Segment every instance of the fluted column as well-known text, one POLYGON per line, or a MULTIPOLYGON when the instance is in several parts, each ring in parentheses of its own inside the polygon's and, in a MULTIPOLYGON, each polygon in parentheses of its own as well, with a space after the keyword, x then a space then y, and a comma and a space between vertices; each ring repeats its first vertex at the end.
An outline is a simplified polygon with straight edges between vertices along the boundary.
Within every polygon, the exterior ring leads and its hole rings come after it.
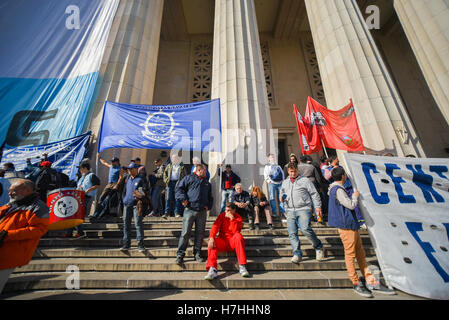
MULTIPOLYGON (((89 127, 97 139, 101 123, 105 100, 125 103, 142 104, 152 104, 158 54, 164 0, 121 0, 111 30, 100 70, 99 80, 97 86, 98 94, 89 127)), ((146 150, 115 149, 104 151, 102 157, 109 160, 112 155, 119 156, 123 165, 135 156, 140 156, 144 164, 146 159, 146 150)), ((100 177, 106 179, 107 174, 104 166, 98 165, 100 177)))
POLYGON ((317 56, 326 99, 329 108, 333 109, 343 107, 349 103, 349 98, 353 99, 361 133, 368 152, 391 152, 399 156, 414 154, 418 156, 425 156, 419 139, 405 107, 372 38, 357 4, 355 0, 305 0, 309 20, 317 56))
POLYGON ((445 0, 394 0, 394 6, 398 16, 430 89, 437 104, 449 124, 449 16, 449 1, 445 0))
MULTIPOLYGON (((226 163, 231 163, 241 178, 244 190, 253 185, 263 186, 263 167, 267 152, 274 152, 274 138, 270 131, 271 127, 271 119, 263 66, 255 8, 253 0, 215 0, 215 16, 212 85, 212 98, 221 98, 221 109, 223 157, 226 163)), ((211 174, 215 174, 214 161, 221 162, 211 155, 210 160, 211 174)))

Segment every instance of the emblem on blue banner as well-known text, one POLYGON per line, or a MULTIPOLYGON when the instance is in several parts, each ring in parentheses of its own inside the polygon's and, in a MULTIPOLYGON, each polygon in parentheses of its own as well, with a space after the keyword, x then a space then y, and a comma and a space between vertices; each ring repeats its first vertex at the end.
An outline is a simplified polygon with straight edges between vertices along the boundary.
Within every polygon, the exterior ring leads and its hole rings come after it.
MULTIPOLYGON (((180 125, 179 123, 175 122, 173 116, 174 112, 169 113, 165 112, 161 109, 160 111, 152 114, 147 111, 148 117, 144 123, 140 124, 140 126, 144 126, 145 130, 141 132, 144 137, 152 141, 157 142, 163 142, 172 147, 173 143, 175 134, 175 127, 180 125)), ((143 144, 147 144, 144 141, 143 144)))

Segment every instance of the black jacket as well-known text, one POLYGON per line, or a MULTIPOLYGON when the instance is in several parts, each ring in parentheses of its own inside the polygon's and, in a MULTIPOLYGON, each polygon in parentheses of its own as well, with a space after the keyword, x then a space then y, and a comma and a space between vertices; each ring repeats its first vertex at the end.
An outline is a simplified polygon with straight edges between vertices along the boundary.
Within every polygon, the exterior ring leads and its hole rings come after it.
POLYGON ((226 190, 225 187, 225 181, 229 181, 229 179, 231 179, 232 189, 235 185, 236 184, 241 182, 241 178, 232 171, 230 177, 227 177, 227 175, 225 171, 221 172, 221 170, 219 170, 218 173, 222 176, 221 183, 221 188, 222 190, 226 190))
POLYGON ((201 178, 194 174, 190 174, 182 179, 177 185, 175 191, 175 195, 176 199, 182 203, 186 200, 190 203, 186 207, 196 211, 204 210, 206 205, 210 210, 213 204, 212 190, 211 185, 206 178, 201 178))
POLYGON ((266 197, 259 198, 257 197, 252 196, 250 197, 250 201, 252 208, 253 208, 257 206, 262 209, 263 209, 267 206, 269 206, 269 203, 266 197), (260 203, 262 202, 266 202, 265 206, 261 206, 260 203))

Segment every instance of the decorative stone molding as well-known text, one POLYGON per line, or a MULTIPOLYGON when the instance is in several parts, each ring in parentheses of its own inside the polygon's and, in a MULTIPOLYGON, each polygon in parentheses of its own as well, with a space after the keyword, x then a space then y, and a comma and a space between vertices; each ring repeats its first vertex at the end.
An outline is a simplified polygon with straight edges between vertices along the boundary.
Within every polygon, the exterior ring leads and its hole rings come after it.
POLYGON ((192 51, 191 55, 192 59, 191 64, 191 78, 190 95, 191 101, 196 102, 210 100, 211 98, 212 70, 212 51, 213 45, 210 43, 197 43, 193 42, 192 45, 192 51))
POLYGON ((272 76, 271 67, 271 61, 269 51, 269 47, 268 42, 265 42, 261 43, 261 49, 263 65, 264 69, 265 79, 266 82, 268 99, 270 107, 272 108, 276 105, 275 101, 272 76))

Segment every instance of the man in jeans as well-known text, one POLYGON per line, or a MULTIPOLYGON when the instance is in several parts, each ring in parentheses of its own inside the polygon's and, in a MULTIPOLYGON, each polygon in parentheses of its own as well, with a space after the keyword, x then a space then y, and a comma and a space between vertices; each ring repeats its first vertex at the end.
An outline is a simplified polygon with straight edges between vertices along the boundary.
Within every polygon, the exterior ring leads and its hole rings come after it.
POLYGON ((206 178, 206 166, 201 164, 196 166, 195 172, 182 179, 176 188, 176 198, 185 208, 183 218, 182 232, 179 241, 176 262, 178 265, 182 266, 185 254, 188 244, 193 224, 195 222, 194 254, 196 262, 204 262, 201 256, 201 248, 204 237, 207 215, 207 211, 212 207, 213 201, 211 190, 211 185, 206 178))
POLYGON ((174 212, 174 216, 177 218, 181 217, 183 213, 183 208, 179 201, 176 200, 175 193, 175 189, 179 181, 180 181, 188 174, 186 168, 177 154, 173 154, 171 157, 171 162, 167 166, 164 172, 163 179, 166 186, 166 204, 164 217, 169 217, 172 213, 172 209, 174 212), (172 208, 174 204, 174 209, 172 208))
POLYGON ((131 221, 133 217, 137 233, 138 248, 139 252, 145 252, 144 239, 143 216, 138 214, 137 205, 137 201, 135 197, 135 192, 138 192, 142 194, 146 194, 146 184, 144 178, 138 174, 139 165, 132 163, 128 167, 128 172, 129 174, 125 182, 125 187, 123 201, 124 208, 123 213, 123 245, 120 251, 127 252, 130 248, 131 242, 130 235, 131 221))
MULTIPOLYGON (((264 171, 264 178, 268 186, 269 196, 270 205, 272 210, 272 215, 273 217, 277 215, 276 204, 276 198, 279 197, 282 183, 284 180, 284 173, 282 169, 276 162, 274 154, 269 154, 268 159, 269 163, 265 166, 264 171)), ((286 213, 281 202, 279 204, 279 209, 280 215, 286 213)))
POLYGON ((293 258, 290 260, 294 263, 299 263, 302 259, 302 252, 300 247, 300 243, 298 235, 298 226, 301 231, 311 242, 316 252, 316 260, 320 261, 324 260, 324 250, 323 245, 316 235, 311 227, 312 207, 312 202, 318 217, 322 216, 320 196, 311 181, 307 178, 299 176, 297 164, 289 164, 288 169, 289 177, 282 184, 280 201, 285 204, 287 219, 287 227, 290 241, 293 251, 293 258))
POLYGON ((232 171, 232 169, 231 165, 226 165, 225 167, 225 171, 221 172, 223 164, 220 164, 220 170, 218 170, 218 175, 220 176, 221 174, 221 179, 222 201, 222 205, 220 211, 220 213, 224 212, 225 210, 226 203, 230 202, 230 198, 234 191, 234 188, 236 184, 240 183, 241 180, 239 176, 232 171))

